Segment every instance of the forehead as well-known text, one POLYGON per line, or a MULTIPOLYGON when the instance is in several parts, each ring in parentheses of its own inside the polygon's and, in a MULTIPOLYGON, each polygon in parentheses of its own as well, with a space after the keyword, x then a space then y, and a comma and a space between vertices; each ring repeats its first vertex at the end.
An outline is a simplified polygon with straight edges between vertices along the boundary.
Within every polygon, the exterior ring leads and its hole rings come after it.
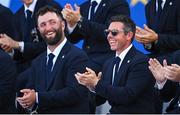
POLYGON ((55 14, 57 13, 52 12, 48 12, 43 15, 40 15, 38 18, 38 23, 46 22, 50 20, 58 20, 60 18, 55 14))
POLYGON ((122 22, 113 22, 109 25, 109 29, 123 29, 124 25, 122 22))

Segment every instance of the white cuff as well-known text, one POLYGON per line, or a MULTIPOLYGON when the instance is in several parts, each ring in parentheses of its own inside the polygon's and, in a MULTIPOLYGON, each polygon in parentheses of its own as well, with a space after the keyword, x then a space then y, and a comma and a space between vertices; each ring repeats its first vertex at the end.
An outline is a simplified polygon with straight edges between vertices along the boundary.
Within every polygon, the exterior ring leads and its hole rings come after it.
POLYGON ((164 86, 167 80, 163 81, 165 82, 158 83, 156 80, 157 87, 159 90, 163 89, 164 86))
POLYGON ((77 25, 77 23, 72 27, 70 27, 68 23, 67 25, 69 35, 70 34, 72 33, 77 25))
POLYGON ((18 42, 18 43, 20 47, 20 50, 19 48, 20 52, 22 52, 23 54, 24 50, 24 42, 22 41, 20 42, 18 42))
POLYGON ((14 56, 14 49, 11 50, 13 51, 8 53, 12 59, 14 56))
POLYGON ((94 88, 91 87, 87 87, 89 90, 90 91, 93 93, 96 93, 94 88))

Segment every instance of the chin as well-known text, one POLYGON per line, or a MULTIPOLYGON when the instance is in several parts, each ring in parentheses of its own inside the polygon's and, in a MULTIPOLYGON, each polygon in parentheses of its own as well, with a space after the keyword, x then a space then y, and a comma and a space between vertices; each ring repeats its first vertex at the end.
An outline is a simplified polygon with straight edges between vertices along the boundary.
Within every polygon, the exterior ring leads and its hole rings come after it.
POLYGON ((114 51, 117 49, 113 47, 112 48, 111 46, 111 50, 114 51))

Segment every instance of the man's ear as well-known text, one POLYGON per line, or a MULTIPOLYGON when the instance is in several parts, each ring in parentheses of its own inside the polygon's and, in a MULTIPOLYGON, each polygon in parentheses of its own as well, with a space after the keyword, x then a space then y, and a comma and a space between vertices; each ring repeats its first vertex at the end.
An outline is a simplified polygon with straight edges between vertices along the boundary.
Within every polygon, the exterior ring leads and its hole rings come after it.
POLYGON ((131 41, 133 38, 133 34, 134 36, 133 32, 129 31, 131 32, 129 32, 126 34, 127 38, 127 40, 131 41))
POLYGON ((62 29, 65 30, 65 22, 63 21, 61 21, 62 29))

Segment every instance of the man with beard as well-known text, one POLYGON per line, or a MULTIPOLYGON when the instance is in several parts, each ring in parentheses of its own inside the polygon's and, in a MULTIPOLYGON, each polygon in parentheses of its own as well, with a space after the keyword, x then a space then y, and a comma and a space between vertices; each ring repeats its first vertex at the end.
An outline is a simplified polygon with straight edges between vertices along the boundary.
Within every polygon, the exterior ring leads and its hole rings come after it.
POLYGON ((29 80, 27 85, 28 86, 21 90, 22 96, 17 97, 18 102, 23 109, 28 110, 35 111, 39 113, 62 113, 60 114, 69 113, 88 113, 89 111, 87 94, 87 89, 83 86, 78 84, 77 80, 75 78, 74 74, 79 71, 84 72, 85 70, 86 64, 88 61, 87 55, 81 50, 72 45, 65 37, 64 34, 65 25, 61 15, 60 11, 54 8, 49 6, 45 6, 39 10, 37 14, 37 18, 38 28, 40 32, 42 37, 43 37, 47 44, 47 51, 43 53, 33 61, 31 67, 19 76, 28 76, 29 80))
POLYGON ((21 0, 23 4, 23 5, 15 14, 13 18, 13 24, 15 32, 14 31, 14 36, 9 36, 11 37, 4 35, 0 37, 2 38, 0 41, 1 44, 3 44, 3 50, 13 55, 13 59, 17 61, 16 62, 18 73, 20 73, 24 71, 31 65, 31 61, 37 57, 40 54, 45 51, 46 47, 46 45, 40 35, 36 28, 37 27, 36 22, 35 15, 40 8, 46 5, 54 6, 55 7, 59 8, 59 10, 61 10, 61 6, 56 2, 52 0, 21 0))

